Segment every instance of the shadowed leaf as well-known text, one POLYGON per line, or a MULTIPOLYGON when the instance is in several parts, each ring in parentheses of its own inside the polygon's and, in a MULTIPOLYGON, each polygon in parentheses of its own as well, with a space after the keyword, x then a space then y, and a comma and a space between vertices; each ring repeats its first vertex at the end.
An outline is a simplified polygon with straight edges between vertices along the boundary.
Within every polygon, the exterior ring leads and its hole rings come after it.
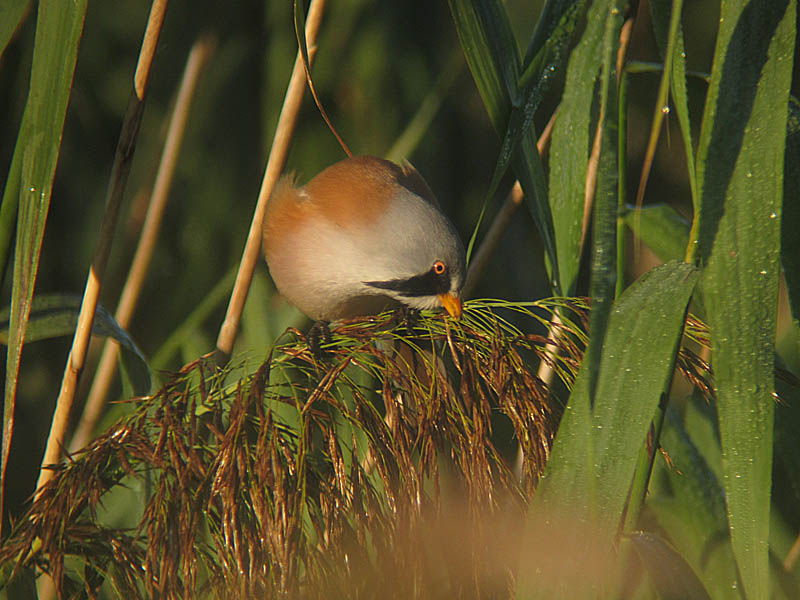
POLYGON ((676 211, 667 204, 653 204, 645 206, 636 213, 631 207, 625 212, 624 221, 638 239, 644 242, 656 255, 663 262, 668 262, 674 260, 680 260, 684 257, 689 238, 689 223, 676 211))
POLYGON ((791 81, 796 19, 795 0, 756 0, 723 2, 717 44, 698 152, 698 184, 701 200, 693 229, 698 233, 696 258, 705 266, 701 288, 711 333, 723 459, 723 479, 733 546, 746 596, 758 599, 770 596, 768 551, 773 437, 774 348, 778 291, 783 165, 786 135, 787 105, 791 81))
POLYGON ((682 557, 662 537, 646 532, 636 532, 627 535, 626 539, 630 541, 647 570, 661 600, 710 600, 710 596, 692 569, 682 557))
MULTIPOLYGON (((81 297, 55 294, 37 296, 32 301, 26 337, 26 342, 31 342, 74 334, 81 305, 81 297)), ((144 395, 150 392, 150 373, 146 360, 129 334, 121 328, 112 315, 103 306, 98 306, 92 328, 92 334, 112 338, 119 344, 121 351, 120 358, 124 369, 133 387, 134 395, 144 395)), ((8 345, 9 308, 0 311, 0 344, 8 345)))

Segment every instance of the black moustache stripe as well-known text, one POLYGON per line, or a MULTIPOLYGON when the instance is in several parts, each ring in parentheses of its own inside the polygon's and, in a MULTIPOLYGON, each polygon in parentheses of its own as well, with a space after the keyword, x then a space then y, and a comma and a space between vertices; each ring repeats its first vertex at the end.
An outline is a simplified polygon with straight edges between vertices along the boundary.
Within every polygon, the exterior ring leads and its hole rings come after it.
POLYGON ((450 289, 450 280, 447 272, 438 274, 432 269, 426 273, 403 279, 394 279, 386 281, 379 281, 363 282, 367 285, 380 289, 393 291, 407 297, 416 297, 433 296, 447 293, 450 289))

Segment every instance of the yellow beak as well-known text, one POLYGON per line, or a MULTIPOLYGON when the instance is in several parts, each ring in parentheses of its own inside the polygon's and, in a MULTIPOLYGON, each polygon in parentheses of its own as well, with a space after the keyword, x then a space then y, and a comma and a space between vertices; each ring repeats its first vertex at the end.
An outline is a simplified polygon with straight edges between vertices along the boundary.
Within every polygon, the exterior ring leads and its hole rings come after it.
POLYGON ((437 295, 442 305, 451 316, 456 319, 460 319, 462 312, 462 303, 459 296, 451 293, 437 295))

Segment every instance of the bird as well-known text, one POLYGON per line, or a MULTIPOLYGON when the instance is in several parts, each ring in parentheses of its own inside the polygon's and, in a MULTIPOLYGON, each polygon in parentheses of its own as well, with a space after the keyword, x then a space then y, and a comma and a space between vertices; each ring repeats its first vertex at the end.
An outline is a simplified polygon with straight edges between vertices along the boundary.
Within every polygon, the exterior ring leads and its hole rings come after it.
POLYGON ((444 308, 453 318, 460 318, 462 311, 461 291, 465 281, 466 263, 464 246, 452 222, 445 216, 428 184, 410 163, 397 164, 374 156, 351 156, 326 168, 304 185, 298 185, 293 174, 285 175, 278 181, 267 204, 264 217, 262 246, 269 271, 279 293, 291 304, 317 323, 374 315, 392 308, 427 309, 444 308))

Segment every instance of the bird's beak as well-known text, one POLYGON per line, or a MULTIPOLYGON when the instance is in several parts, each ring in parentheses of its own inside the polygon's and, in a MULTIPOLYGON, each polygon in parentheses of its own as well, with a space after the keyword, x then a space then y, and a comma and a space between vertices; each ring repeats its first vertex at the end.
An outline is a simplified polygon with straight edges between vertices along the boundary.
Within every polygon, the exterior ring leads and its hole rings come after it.
POLYGON ((447 293, 438 295, 438 298, 442 305, 451 316, 456 319, 460 319, 462 312, 462 303, 460 298, 458 295, 451 293, 447 293))

